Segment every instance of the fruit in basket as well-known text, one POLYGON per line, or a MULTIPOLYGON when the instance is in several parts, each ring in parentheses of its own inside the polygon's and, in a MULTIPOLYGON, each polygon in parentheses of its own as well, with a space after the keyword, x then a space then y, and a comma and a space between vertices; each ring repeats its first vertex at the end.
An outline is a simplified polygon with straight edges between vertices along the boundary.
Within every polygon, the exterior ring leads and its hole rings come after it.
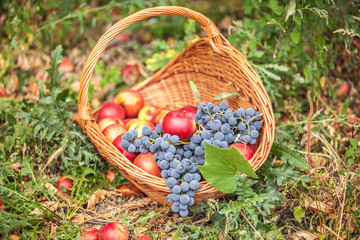
POLYGON ((180 139, 180 141, 184 141, 185 142, 189 140, 196 131, 196 124, 193 118, 185 113, 181 113, 177 111, 170 111, 164 118, 162 124, 162 129, 163 133, 167 133, 171 135, 177 135, 180 139))
POLYGON ((132 118, 137 117, 138 113, 140 110, 144 105, 144 99, 141 93, 138 91, 131 89, 125 89, 118 93, 114 101, 117 104, 121 105, 125 110, 125 114, 127 118, 132 118))
POLYGON ((102 228, 99 233, 99 239, 102 240, 126 240, 129 238, 129 234, 127 229, 121 223, 115 222, 111 222, 102 227, 102 228))
POLYGON ((171 111, 167 109, 161 109, 157 111, 152 118, 151 121, 155 126, 158 124, 162 124, 162 122, 167 113, 168 113, 171 111))
POLYGON ((122 121, 125 126, 131 121, 137 118, 127 118, 122 121))
POLYGON ((232 144, 228 147, 232 147, 232 146, 236 148, 244 157, 247 160, 251 159, 254 154, 254 152, 251 147, 248 146, 244 144, 240 143, 235 143, 233 144, 232 144))
POLYGON ((98 122, 98 125, 101 131, 102 131, 107 127, 113 124, 120 124, 124 125, 124 124, 120 119, 116 118, 104 118, 98 122))
POLYGON ((191 116, 192 118, 197 112, 197 108, 193 106, 185 106, 183 107, 178 110, 177 111, 181 113, 184 113, 191 116))
POLYGON ((115 178, 115 172, 111 170, 107 170, 106 178, 111 184, 115 178))
POLYGON ((112 142, 121 134, 126 132, 127 130, 125 126, 121 124, 112 124, 104 129, 102 133, 103 133, 106 138, 107 138, 112 142))
POLYGON ((160 177, 161 175, 161 170, 157 165, 153 158, 154 154, 150 152, 146 153, 144 153, 137 156, 134 161, 134 165, 135 165, 142 169, 146 172, 155 176, 160 177))
POLYGON ((138 136, 139 137, 143 136, 142 135, 142 129, 146 126, 150 127, 151 130, 155 130, 155 126, 149 121, 145 120, 136 120, 138 121, 131 122, 131 121, 128 123, 129 127, 128 126, 128 131, 135 129, 139 133, 138 136))
POLYGON ((107 102, 102 106, 97 115, 97 122, 99 123, 102 119, 107 118, 117 118, 121 120, 123 120, 125 117, 125 110, 120 106, 112 102, 107 102))
POLYGON ((159 108, 157 106, 151 105, 145 105, 145 106, 141 108, 138 114, 138 119, 142 120, 146 120, 150 121, 155 114, 158 110, 159 108))
POLYGON ((72 181, 70 179, 66 178, 63 176, 62 176, 58 179, 57 186, 57 190, 61 192, 66 192, 67 194, 71 194, 71 189, 73 185, 72 181))
POLYGON ((245 158, 250 159, 254 153, 251 146, 256 149, 255 143, 260 134, 260 130, 262 127, 262 114, 251 107, 246 109, 240 108, 234 111, 228 107, 228 103, 224 101, 217 106, 212 103, 199 103, 197 112, 193 117, 185 112, 173 111, 168 113, 165 117, 162 124, 155 125, 155 132, 147 126, 143 128, 141 133, 134 129, 125 133, 122 138, 121 145, 125 150, 132 152, 141 152, 140 156, 148 154, 152 154, 153 158, 157 165, 161 170, 161 175, 165 180, 165 184, 169 187, 170 193, 167 197, 168 203, 173 203, 171 211, 179 213, 183 217, 188 216, 190 207, 194 204, 194 196, 196 191, 200 189, 200 182, 202 177, 199 171, 199 166, 205 165, 205 142, 220 148, 228 148, 231 143, 245 153, 245 158), (188 126, 182 122, 184 120, 178 118, 179 115, 183 118, 189 119, 197 123, 194 132, 191 133, 187 142, 182 141, 178 135, 165 132, 167 125, 172 129, 179 130, 176 128, 184 129, 188 126), (165 120, 169 116, 175 118, 174 122, 165 120), (240 148, 246 144, 246 148, 240 148))
POLYGON ((98 238, 99 232, 99 230, 95 228, 87 228, 83 230, 83 234, 81 234, 81 240, 86 240, 84 239, 92 240, 96 240, 100 238, 98 238))
POLYGON ((132 198, 137 197, 143 194, 143 192, 132 183, 128 183, 128 184, 123 185, 118 188, 124 196, 129 197, 127 198, 132 198))
POLYGON ((120 134, 113 142, 114 146, 128 159, 132 162, 134 162, 135 158, 139 155, 139 153, 133 152, 132 153, 124 150, 121 146, 121 143, 122 139, 121 139, 124 134, 124 133, 120 134))

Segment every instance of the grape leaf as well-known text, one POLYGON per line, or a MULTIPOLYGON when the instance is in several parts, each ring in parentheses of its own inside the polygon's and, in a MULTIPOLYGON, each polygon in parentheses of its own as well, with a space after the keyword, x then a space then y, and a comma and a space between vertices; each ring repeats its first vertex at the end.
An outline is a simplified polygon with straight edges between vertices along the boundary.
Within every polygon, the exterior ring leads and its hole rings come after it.
POLYGON ((217 147, 207 143, 205 143, 205 164, 199 167, 201 173, 206 180, 216 189, 223 192, 227 193, 231 193, 235 191, 237 185, 236 181, 238 174, 244 174, 254 178, 258 178, 254 171, 252 167, 246 159, 240 154, 238 150, 234 147, 223 149, 217 147))
POLYGON ((284 162, 289 162, 289 163, 297 168, 304 169, 308 169, 308 165, 306 161, 299 153, 294 150, 289 149, 287 146, 283 145, 276 144, 274 143, 271 149, 271 152, 284 162))
POLYGON ((190 79, 189 78, 189 82, 191 89, 193 92, 195 99, 196 103, 197 102, 201 100, 201 96, 196 85, 194 80, 190 79))
POLYGON ((234 92, 222 92, 218 94, 217 94, 212 101, 213 102, 219 101, 227 98, 235 96, 239 96, 240 95, 234 92))

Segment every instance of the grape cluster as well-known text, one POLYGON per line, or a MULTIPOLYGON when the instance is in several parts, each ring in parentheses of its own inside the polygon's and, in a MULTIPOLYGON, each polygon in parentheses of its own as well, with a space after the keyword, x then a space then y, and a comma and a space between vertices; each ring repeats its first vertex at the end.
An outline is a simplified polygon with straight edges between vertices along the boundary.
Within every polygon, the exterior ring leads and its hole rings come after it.
POLYGON ((158 166, 162 169, 161 175, 165 180, 165 184, 170 188, 170 193, 167 197, 168 203, 173 203, 172 208, 172 212, 178 212, 182 217, 186 217, 189 213, 188 208, 194 204, 194 199, 195 191, 199 190, 201 177, 198 166, 198 162, 204 163, 204 157, 199 158, 194 155, 190 148, 190 144, 186 142, 180 142, 179 137, 175 135, 166 134, 162 133, 161 123, 155 127, 155 131, 151 131, 150 127, 145 126, 142 131, 142 137, 136 138, 137 134, 136 130, 132 130, 123 134, 121 145, 124 150, 131 152, 138 152, 145 153, 150 152, 154 153, 153 159, 156 161, 158 166))
POLYGON ((220 148, 225 148, 232 143, 255 144, 262 126, 261 120, 263 115, 259 112, 257 112, 252 108, 240 108, 235 111, 228 107, 228 103, 226 101, 222 101, 218 107, 211 103, 206 104, 202 102, 198 105, 198 109, 197 113, 194 117, 194 119, 199 125, 203 127, 203 131, 201 133, 201 137, 206 141, 220 148))
POLYGON ((195 191, 200 189, 200 181, 202 177, 198 168, 205 163, 205 142, 221 148, 227 148, 230 144, 238 142, 246 144, 255 144, 260 130, 262 126, 261 120, 263 115, 259 112, 257 112, 252 108, 240 108, 235 111, 229 108, 227 101, 222 101, 218 107, 211 103, 206 104, 202 102, 198 105, 198 110, 194 118, 197 125, 197 130, 188 142, 181 142, 178 136, 162 133, 161 123, 155 127, 155 131, 152 131, 150 127, 146 126, 142 129, 142 137, 138 137, 138 132, 135 130, 128 131, 122 137, 121 146, 125 151, 145 153, 150 152, 154 153, 153 158, 161 169, 161 175, 165 180, 165 184, 170 188, 170 193, 167 197, 167 201, 173 204, 171 208, 173 212, 178 212, 182 217, 186 217, 189 213, 189 209, 194 203, 194 199, 195 191))

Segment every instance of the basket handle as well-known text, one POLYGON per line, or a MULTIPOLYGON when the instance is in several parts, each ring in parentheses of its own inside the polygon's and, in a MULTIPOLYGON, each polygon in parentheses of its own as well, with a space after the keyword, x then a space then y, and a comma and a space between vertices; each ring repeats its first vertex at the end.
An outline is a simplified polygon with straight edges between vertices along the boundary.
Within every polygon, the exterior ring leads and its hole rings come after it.
POLYGON ((80 83, 78 107, 79 113, 79 123, 83 128, 85 120, 93 120, 91 114, 92 110, 89 103, 88 95, 88 91, 90 79, 94 71, 95 66, 98 61, 100 56, 114 37, 132 24, 144 19, 156 16, 171 15, 177 15, 186 17, 194 20, 199 23, 206 34, 213 49, 217 52, 222 52, 214 44, 223 44, 224 37, 220 33, 220 32, 214 23, 209 19, 200 13, 183 7, 173 6, 160 6, 158 7, 150 8, 139 11, 122 19, 105 32, 98 41, 89 56, 86 62, 81 76, 80 83))

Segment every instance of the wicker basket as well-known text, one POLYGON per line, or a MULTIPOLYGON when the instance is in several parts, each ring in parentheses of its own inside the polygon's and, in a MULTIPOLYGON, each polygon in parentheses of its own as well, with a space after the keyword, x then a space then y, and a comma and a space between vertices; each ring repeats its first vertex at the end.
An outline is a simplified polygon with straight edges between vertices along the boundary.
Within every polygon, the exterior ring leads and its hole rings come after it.
MULTIPOLYGON (((168 104, 197 105, 189 84, 188 78, 194 80, 202 97, 201 101, 210 102, 218 93, 232 91, 240 95, 228 99, 229 107, 236 109, 240 107, 253 107, 263 114, 263 127, 257 143, 257 150, 250 162, 255 171, 263 164, 267 157, 273 142, 275 125, 271 102, 259 78, 244 56, 229 43, 220 33, 216 26, 205 16, 195 11, 186 8, 173 6, 162 6, 139 11, 121 20, 104 33, 92 51, 84 67, 81 77, 78 106, 79 112, 72 118, 78 123, 102 156, 111 164, 117 168, 123 175, 151 198, 161 204, 168 204, 166 198, 169 193, 169 188, 164 184, 164 179, 151 175, 134 165, 122 155, 110 141, 103 135, 98 127, 94 118, 95 111, 92 110, 89 103, 88 94, 89 83, 96 64, 100 56, 113 38, 127 27, 140 20, 156 16, 167 15, 178 15, 190 18, 199 23, 207 36, 195 42, 185 49, 164 67, 149 78, 133 87, 144 95, 145 104, 154 104, 159 106, 168 104)), ((214 189, 207 181, 202 181, 200 190, 195 193, 195 204, 210 198, 221 198, 226 194, 214 189)))

